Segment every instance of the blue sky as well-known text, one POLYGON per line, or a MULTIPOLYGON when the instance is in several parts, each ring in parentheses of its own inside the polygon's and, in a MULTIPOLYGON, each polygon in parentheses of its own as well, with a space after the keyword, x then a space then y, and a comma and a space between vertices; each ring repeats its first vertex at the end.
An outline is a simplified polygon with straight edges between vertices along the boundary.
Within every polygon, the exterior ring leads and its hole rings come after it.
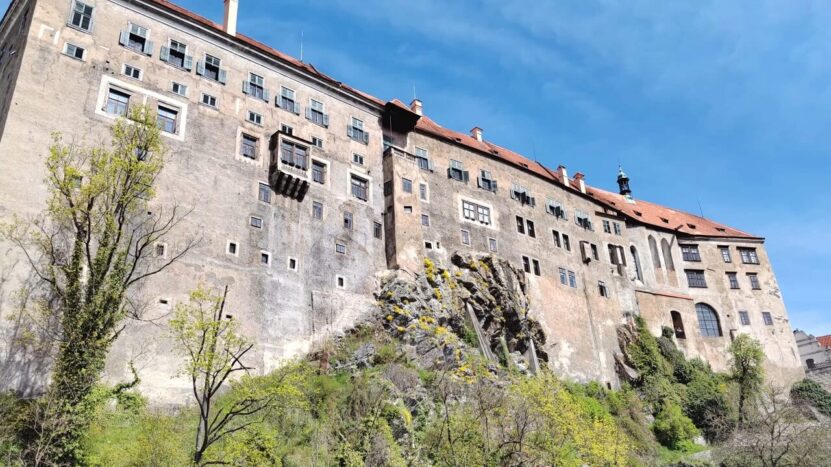
MULTIPOLYGON (((818 334, 831 334, 831 300, 824 292, 831 267, 829 240, 831 197, 825 183, 831 172, 831 30, 831 3, 753 0, 677 2, 654 1, 424 0, 241 0, 239 31, 297 57, 304 36, 304 59, 331 76, 384 99, 397 97, 409 103, 415 89, 431 119, 462 132, 481 125, 487 139, 554 167, 564 163, 572 173, 583 171, 589 184, 613 190, 618 162, 629 172, 636 197, 698 213, 699 201, 706 216, 765 238, 794 326, 818 334)), ((221 0, 176 0, 181 5, 221 23, 223 6, 221 0)))

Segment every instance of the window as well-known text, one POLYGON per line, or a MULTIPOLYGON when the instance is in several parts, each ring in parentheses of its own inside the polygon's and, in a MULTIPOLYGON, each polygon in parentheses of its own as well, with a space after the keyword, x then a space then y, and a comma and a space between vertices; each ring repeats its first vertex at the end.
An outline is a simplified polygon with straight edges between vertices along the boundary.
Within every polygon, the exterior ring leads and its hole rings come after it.
POLYGON ((650 251, 653 261, 653 266, 657 269, 661 269, 662 265, 659 254, 657 243, 654 237, 650 235, 648 238, 649 248, 650 246, 650 251))
POLYGON ((205 60, 197 63, 196 74, 211 80, 224 84, 227 82, 227 71, 221 68, 221 59, 217 57, 207 54, 205 54, 205 60))
POLYGON ((324 111, 324 104, 314 99, 310 99, 310 104, 306 111, 306 118, 316 124, 324 127, 328 127, 329 123, 328 115, 324 111))
POLYGON ((240 154, 244 157, 251 159, 256 160, 258 155, 258 151, 257 150, 259 142, 258 138, 251 136, 247 134, 242 134, 240 154))
POLYGON ((66 43, 64 49, 64 54, 70 57, 80 60, 84 60, 85 53, 85 49, 70 43, 66 43))
POLYGON ((126 116, 128 111, 130 96, 129 94, 113 89, 110 89, 108 95, 106 106, 106 112, 111 115, 126 116))
POLYGON ((421 217, 421 222, 422 226, 430 226, 430 219, 428 215, 424 214, 422 214, 421 217))
POLYGON ((251 216, 250 219, 250 226, 259 229, 261 229, 263 225, 263 220, 260 218, 255 216, 251 216))
POLYGON ((76 0, 73 5, 70 18, 70 24, 75 27, 84 31, 91 31, 92 21, 93 7, 91 6, 76 0))
POLYGON ((171 92, 183 96, 187 96, 187 92, 188 88, 187 85, 175 82, 171 82, 171 92))
POLYGON ((688 286, 692 288, 705 288, 707 287, 705 279, 705 275, 703 270, 685 270, 688 282, 688 286))
POLYGON ((368 201, 368 180, 360 177, 353 174, 351 177, 351 192, 352 196, 360 200, 364 201, 368 201))
POLYGON ((152 55, 153 43, 148 40, 148 30, 145 28, 134 24, 130 24, 127 30, 121 31, 119 39, 119 44, 136 52, 148 55, 152 55))
POLYGON ((524 219, 520 216, 516 216, 516 222, 517 232, 520 234, 525 234, 525 224, 524 219))
POLYGON ((322 149, 323 147, 323 139, 318 137, 312 137, 312 143, 314 146, 322 149))
POLYGON ((353 140, 364 144, 368 144, 368 133, 364 130, 363 121, 353 117, 350 125, 347 129, 347 135, 353 140))
POLYGON ((531 261, 534 274, 538 276, 542 275, 541 274, 540 264, 538 260, 536 259, 532 259, 531 261))
POLYGON ((564 247, 566 251, 571 251, 570 240, 568 235, 567 234, 563 234, 562 237, 563 243, 563 247, 564 247))
POLYGON ((552 234, 554 243, 556 247, 561 248, 562 246, 560 235, 561 234, 557 231, 552 229, 552 234))
POLYGON ((269 265, 270 263, 270 253, 261 251, 260 254, 260 263, 265 265, 269 265))
POLYGON ((686 336, 682 318, 678 311, 671 311, 671 317, 676 339, 686 339, 686 336))
POLYGON ((755 273, 748 273, 747 276, 751 285, 752 290, 760 290, 761 288, 758 278, 758 275, 755 273))
POLYGON ((548 199, 546 205, 546 212, 552 215, 558 219, 567 219, 565 210, 560 203, 550 199, 548 199))
POLYGON ((412 214, 412 206, 404 206, 404 213, 407 214, 412 214))
POLYGON ((291 136, 293 135, 293 128, 290 126, 285 124, 281 124, 281 129, 280 131, 285 134, 291 136))
POLYGON ((490 208, 483 206, 464 200, 462 202, 463 218, 473 221, 477 221, 485 225, 490 225, 491 221, 490 212, 490 208))
POLYGON ((271 190, 269 185, 264 183, 258 183, 258 200, 263 202, 270 203, 271 201, 271 190))
POLYGON ((348 230, 352 230, 353 228, 353 216, 351 212, 344 212, 343 215, 343 227, 348 230))
POLYGON ((511 191, 511 198, 519 201, 522 205, 526 205, 535 206, 535 198, 531 196, 530 192, 523 186, 517 184, 513 184, 511 191))
POLYGON ((530 258, 526 256, 522 256, 523 268, 525 272, 530 274, 531 273, 531 269, 530 258))
POLYGON ((497 182, 493 178, 489 171, 481 170, 480 175, 477 180, 479 188, 492 192, 496 192, 497 188, 497 182))
POLYGON ((166 132, 171 134, 175 134, 177 130, 177 125, 178 111, 168 107, 158 106, 157 120, 157 124, 161 131, 166 132))
POLYGON ((211 95, 202 93, 202 96, 201 103, 210 107, 216 108, 217 106, 217 98, 211 95))
POLYGON ((559 275, 561 284, 564 285, 568 285, 568 278, 566 269, 562 268, 558 268, 559 275))
POLYGON ((698 319, 700 332, 703 337, 721 337, 722 333, 719 318, 714 309, 708 305, 703 303, 699 303, 695 306, 698 319))
POLYGON ((336 243, 336 253, 341 254, 345 254, 346 252, 346 244, 336 243))
POLYGON ((364 158, 362 155, 358 154, 353 154, 353 163, 354 163, 358 165, 364 165, 364 158))
POLYGON ((576 276, 575 272, 571 271, 568 271, 568 277, 569 285, 572 289, 577 287, 576 276))
POLYGON ((433 167, 431 162, 429 159, 427 150, 423 148, 415 147, 415 158, 418 165, 420 169, 432 171, 433 167))
POLYGON ((497 252, 497 245, 498 247, 497 240, 494 238, 488 238, 488 243, 489 251, 492 252, 497 252))
POLYGON ((635 246, 633 244, 630 248, 630 252, 631 252, 636 271, 636 277, 638 281, 643 281, 643 275, 639 255, 635 246))
POLYGON ((603 229, 605 233, 611 233, 611 225, 610 221, 606 220, 602 220, 603 229))
POLYGON ((427 191, 427 184, 423 183, 419 183, 419 196, 422 201, 426 201, 428 200, 427 191))
POLYGON ((536 237, 535 232, 535 226, 533 221, 529 219, 526 219, 527 232, 529 237, 534 238, 536 237))
POLYGON ((736 273, 734 272, 727 272, 726 274, 730 288, 731 289, 738 289, 740 288, 736 273))
POLYGON ((337 287, 342 289, 345 288, 345 278, 342 276, 336 276, 336 281, 337 287))
POLYGON ((228 242, 227 246, 226 253, 232 255, 238 255, 238 246, 236 242, 228 242))
POLYGON ((614 233, 616 235, 622 235, 622 231, 621 226, 620 224, 615 222, 615 223, 612 224, 614 233))
POLYGON ((461 243, 464 245, 470 246, 470 235, 469 231, 462 229, 461 232, 461 243))
POLYGON ((384 182, 383 187, 384 196, 391 196, 393 193, 393 180, 389 180, 384 182))
POLYGON ((270 97, 268 92, 264 86, 264 79, 263 77, 253 73, 249 73, 249 79, 243 83, 243 93, 262 100, 269 101, 270 97))
MULTIPOLYGON (((668 271, 675 271, 674 264, 672 257, 671 247, 670 247, 669 243, 666 239, 662 239, 661 243, 661 247, 664 259, 664 263, 666 266, 668 271)), ((674 278, 674 275, 670 275, 670 277, 674 278)))
POLYGON ((448 169, 448 177, 455 180, 465 182, 465 183, 469 181, 469 172, 464 170, 462 162, 455 160, 450 160, 450 166, 448 169))
POLYGON ((160 243, 155 245, 155 255, 162 258, 165 257, 166 253, 166 245, 162 243, 160 243))
POLYGON ((248 121, 256 125, 260 126, 262 125, 263 117, 262 115, 256 112, 252 111, 248 111, 247 120, 248 121))
POLYGON ((682 257, 684 261, 693 262, 700 262, 701 258, 699 250, 697 245, 681 245, 682 257))
POLYGON ((725 263, 731 263, 732 261, 731 254, 728 246, 719 246, 720 253, 722 258, 725 263))
POLYGON ((773 321, 772 316, 770 312, 762 312, 764 324, 767 326, 773 326, 773 321))
POLYGON ((406 178, 402 178, 402 188, 405 193, 412 193, 412 181, 406 178))
POLYGON ((286 140, 281 140, 281 163, 292 166, 303 170, 307 170, 308 156, 307 148, 286 140))
POLYGON ((288 269, 292 271, 297 271, 299 268, 299 262, 294 258, 289 257, 287 263, 288 269))
POLYGON ((741 325, 747 326, 750 325, 749 313, 746 311, 739 311, 739 313, 740 321, 741 325))
POLYGON ((622 246, 615 245, 609 244, 608 247, 610 263, 614 265, 626 266, 625 252, 622 246))
POLYGON ((598 283, 599 295, 602 297, 608 298, 609 296, 608 290, 606 285, 604 281, 599 281, 598 283))
POLYGON ((594 231, 590 217, 585 213, 579 210, 577 210, 575 214, 575 220, 576 224, 586 230, 594 231))
POLYGON ((592 255, 594 260, 598 260, 599 262, 599 257, 598 250, 597 246, 594 244, 590 244, 592 255))
POLYGON ((374 222, 374 226, 373 230, 374 236, 377 240, 382 238, 382 231, 383 227, 381 223, 379 222, 374 222))
POLYGON ((160 59, 173 66, 190 71, 193 65, 193 58, 186 54, 187 46, 180 42, 171 39, 168 47, 162 46, 160 52, 160 59))
POLYGON ((141 80, 141 70, 131 65, 125 64, 123 68, 123 74, 129 77, 137 80, 141 80))
POLYGON ((323 163, 313 159, 312 164, 312 180, 317 183, 322 184, 326 184, 326 165, 323 163))
POLYGON ((280 108, 299 115, 299 105, 296 101, 296 95, 294 90, 285 87, 281 87, 281 92, 279 97, 277 100, 276 105, 280 108))
POLYGON ((743 264, 759 264, 757 253, 755 248, 738 248, 743 264))
POLYGON ((313 219, 318 219, 318 220, 322 219, 323 215, 323 205, 321 202, 315 201, 312 204, 312 213, 313 219))
POLYGON ((814 359, 807 359, 806 361, 806 365, 808 369, 814 369, 816 366, 814 359))

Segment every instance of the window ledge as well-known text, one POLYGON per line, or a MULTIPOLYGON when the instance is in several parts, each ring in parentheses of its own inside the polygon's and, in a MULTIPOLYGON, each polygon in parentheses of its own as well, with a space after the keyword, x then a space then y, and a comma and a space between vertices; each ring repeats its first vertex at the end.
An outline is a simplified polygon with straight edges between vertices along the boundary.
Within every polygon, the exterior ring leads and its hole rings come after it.
POLYGON ((66 26, 77 31, 79 31, 86 34, 92 34, 91 28, 88 30, 82 28, 74 25, 67 21, 66 26))

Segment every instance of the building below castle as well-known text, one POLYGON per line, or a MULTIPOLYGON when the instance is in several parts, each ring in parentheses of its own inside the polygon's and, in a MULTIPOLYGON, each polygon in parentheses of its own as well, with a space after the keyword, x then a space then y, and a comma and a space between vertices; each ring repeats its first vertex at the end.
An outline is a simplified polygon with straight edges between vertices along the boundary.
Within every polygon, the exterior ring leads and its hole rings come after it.
MULTIPOLYGON (((266 372, 349 327, 374 308, 379 273, 394 268, 421 274, 425 257, 445 265, 454 252, 490 254, 505 258, 525 271, 529 283, 530 315, 544 327, 549 365, 558 374, 577 380, 618 384, 614 355, 619 352, 616 327, 639 314, 656 334, 668 326, 687 357, 701 357, 719 371, 728 368, 728 345, 738 334, 749 334, 763 344, 768 376, 784 384, 803 378, 804 372, 780 290, 762 238, 713 221, 636 198, 622 169, 614 193, 590 185, 584 174, 545 166, 488 141, 480 127, 464 134, 444 128, 427 116, 422 102, 384 101, 352 88, 295 59, 236 32, 237 0, 226 0, 226 24, 217 24, 163 0, 13 0, 0 26, 0 220, 36 215, 46 207, 45 163, 53 130, 63 133, 65 140, 88 145, 107 140, 109 127, 134 104, 147 105, 154 110, 172 155, 160 177, 152 209, 162 211, 178 206, 191 212, 166 241, 155 246, 156 261, 171 259, 192 239, 200 239, 198 246, 160 275, 151 277, 137 293, 149 305, 141 321, 130 321, 113 349, 106 376, 116 382, 129 377, 128 362, 134 359, 142 379, 142 391, 156 402, 181 403, 188 399, 188 382, 174 377, 181 364, 164 329, 165 318, 200 282, 215 287, 229 285, 229 313, 258 344, 250 366, 266 372)), ((23 342, 25 331, 12 320, 30 272, 14 246, 0 243, 0 388, 35 392, 48 373, 45 359, 23 342)))
POLYGON ((797 344, 799 352, 807 378, 815 381, 824 386, 827 390, 831 391, 831 335, 815 337, 800 330, 795 330, 794 334, 797 344))

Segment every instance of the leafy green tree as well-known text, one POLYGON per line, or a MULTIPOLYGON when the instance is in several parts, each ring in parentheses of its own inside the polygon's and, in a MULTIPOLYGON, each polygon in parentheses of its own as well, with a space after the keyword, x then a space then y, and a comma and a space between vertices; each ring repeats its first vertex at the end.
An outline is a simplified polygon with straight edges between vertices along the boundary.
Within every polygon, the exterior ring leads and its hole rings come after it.
POLYGON ((732 343, 729 349, 731 356, 731 377, 738 387, 738 406, 739 424, 745 423, 747 417, 746 408, 760 392, 764 377, 763 361, 764 355, 761 345, 756 340, 745 334, 740 334, 732 343))
POLYGON ((166 260, 153 259, 155 246, 183 219, 175 207, 169 213, 159 209, 152 215, 147 208, 155 193, 153 186, 163 168, 167 154, 153 113, 143 106, 130 110, 129 119, 120 119, 112 126, 110 144, 88 147, 67 143, 55 132, 46 165, 49 199, 46 211, 35 219, 4 226, 2 235, 22 250, 37 282, 41 285, 32 316, 52 330, 57 349, 49 389, 36 408, 28 430, 30 452, 37 453, 31 463, 75 464, 80 458, 80 440, 90 420, 88 397, 99 379, 110 347, 124 328, 124 319, 141 311, 129 297, 129 290, 144 279, 161 271, 185 254, 194 243, 190 242, 166 260))

